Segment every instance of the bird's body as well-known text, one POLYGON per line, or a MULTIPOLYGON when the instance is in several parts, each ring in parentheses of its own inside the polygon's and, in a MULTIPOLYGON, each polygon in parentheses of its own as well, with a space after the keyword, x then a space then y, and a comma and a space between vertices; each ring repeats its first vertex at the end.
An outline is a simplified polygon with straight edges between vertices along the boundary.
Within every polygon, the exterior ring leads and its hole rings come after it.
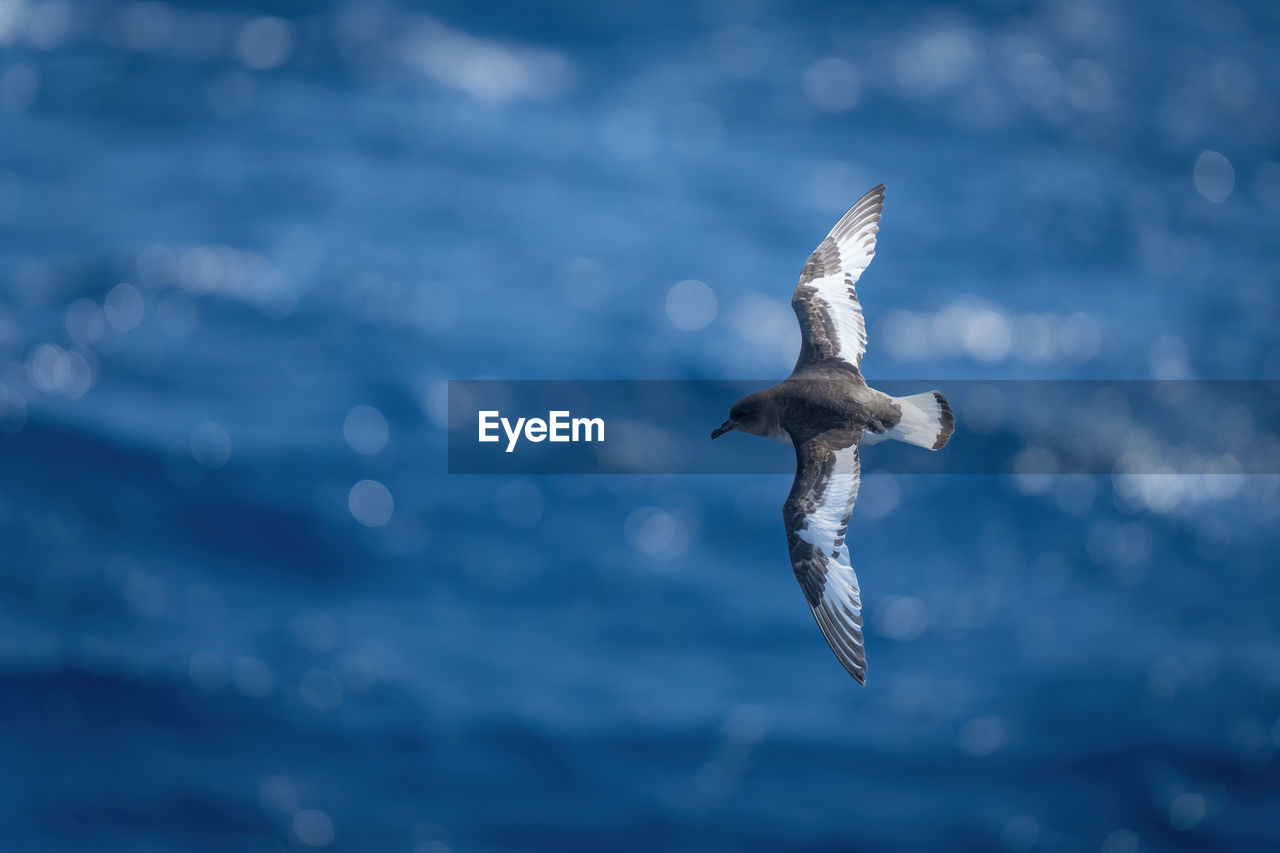
POLYGON ((884 193, 882 184, 865 195, 846 213, 805 263, 792 302, 802 329, 802 349, 793 373, 777 386, 746 396, 733 405, 729 419, 712 433, 712 439, 734 429, 794 445, 798 470, 783 511, 791 563, 818 625, 842 664, 859 683, 865 683, 866 662, 863 647, 860 589, 850 562, 846 533, 860 482, 859 447, 892 438, 936 451, 946 444, 955 427, 948 401, 937 391, 897 398, 869 387, 859 369, 866 342, 865 325, 854 285, 873 256, 884 193))
POLYGON ((778 385, 758 393, 769 413, 765 418, 771 429, 763 436, 793 445, 796 437, 803 439, 831 431, 849 430, 866 431, 879 434, 891 428, 900 420, 901 410, 892 397, 868 386, 858 371, 841 362, 833 361, 805 366, 778 385))

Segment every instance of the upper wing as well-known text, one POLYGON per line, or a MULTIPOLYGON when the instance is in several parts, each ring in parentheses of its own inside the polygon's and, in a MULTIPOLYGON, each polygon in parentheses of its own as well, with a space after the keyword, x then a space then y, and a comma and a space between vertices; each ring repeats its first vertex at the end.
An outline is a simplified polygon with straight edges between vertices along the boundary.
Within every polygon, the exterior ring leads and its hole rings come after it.
POLYGON ((822 633, 842 664, 859 683, 865 684, 866 660, 864 654, 859 583, 851 566, 845 535, 859 487, 860 469, 856 434, 849 432, 839 434, 839 440, 830 432, 796 444, 797 473, 783 511, 790 556, 794 571, 822 633))
POLYGON ((801 325, 802 345, 796 367, 837 357, 858 369, 866 347, 865 323, 854 285, 873 258, 885 187, 881 184, 864 195, 838 222, 805 263, 791 303, 801 325))

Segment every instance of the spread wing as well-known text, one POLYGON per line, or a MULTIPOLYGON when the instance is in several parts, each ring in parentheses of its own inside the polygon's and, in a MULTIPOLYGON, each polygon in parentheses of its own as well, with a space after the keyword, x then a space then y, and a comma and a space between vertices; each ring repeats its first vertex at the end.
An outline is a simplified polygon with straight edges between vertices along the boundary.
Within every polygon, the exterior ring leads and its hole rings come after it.
POLYGON ((873 257, 884 195, 882 183, 864 195, 838 222, 805 263, 792 299, 792 306, 798 318, 802 333, 802 347, 796 366, 797 371, 804 365, 836 358, 858 369, 866 347, 865 325, 855 286, 862 272, 870 263, 873 257))
POLYGON ((851 565, 845 535, 859 487, 860 471, 856 431, 825 433, 796 444, 797 473, 783 510, 785 527, 792 566, 819 627, 838 659, 860 684, 865 684, 866 661, 863 646, 860 588, 851 565))

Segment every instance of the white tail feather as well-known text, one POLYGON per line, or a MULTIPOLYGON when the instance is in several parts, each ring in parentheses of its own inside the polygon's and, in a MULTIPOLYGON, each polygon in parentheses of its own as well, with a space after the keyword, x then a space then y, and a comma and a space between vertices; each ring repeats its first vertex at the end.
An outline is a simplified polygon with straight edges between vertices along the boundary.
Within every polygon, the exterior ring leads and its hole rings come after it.
POLYGON ((890 438, 928 449, 937 450, 946 444, 954 429, 954 417, 948 402, 940 392, 933 391, 920 394, 891 398, 900 407, 902 414, 898 424, 880 434, 864 433, 861 444, 873 444, 890 438))

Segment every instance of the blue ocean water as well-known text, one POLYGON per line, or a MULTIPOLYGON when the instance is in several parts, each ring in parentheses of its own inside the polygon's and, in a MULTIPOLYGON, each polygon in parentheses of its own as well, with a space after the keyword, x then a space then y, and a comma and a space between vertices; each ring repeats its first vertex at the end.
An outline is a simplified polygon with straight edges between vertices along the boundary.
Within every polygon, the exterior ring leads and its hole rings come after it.
MULTIPOLYGON (((723 379, 786 375, 799 342, 788 300, 803 258, 852 200, 882 180, 889 189, 875 261, 858 285, 871 338, 863 371, 874 380, 1280 378, 1280 14, 1271 3, 979 2, 941 6, 706 1, 689 4, 237 3, 0 0, 0 718, 4 732, 0 849, 133 851, 854 850, 1261 850, 1280 846, 1280 663, 1277 477, 1217 476, 873 476, 863 482, 850 542, 868 619, 869 686, 857 687, 826 648, 789 570, 779 512, 788 476, 448 476, 446 379, 723 379)), ((964 436, 1035 428, 1035 418, 989 397, 955 401, 964 436)), ((1221 413, 1218 440, 1245 452, 1275 452, 1275 427, 1237 406, 1221 413)), ((1175 458, 1195 450, 1134 429, 1134 448, 1175 458)))

